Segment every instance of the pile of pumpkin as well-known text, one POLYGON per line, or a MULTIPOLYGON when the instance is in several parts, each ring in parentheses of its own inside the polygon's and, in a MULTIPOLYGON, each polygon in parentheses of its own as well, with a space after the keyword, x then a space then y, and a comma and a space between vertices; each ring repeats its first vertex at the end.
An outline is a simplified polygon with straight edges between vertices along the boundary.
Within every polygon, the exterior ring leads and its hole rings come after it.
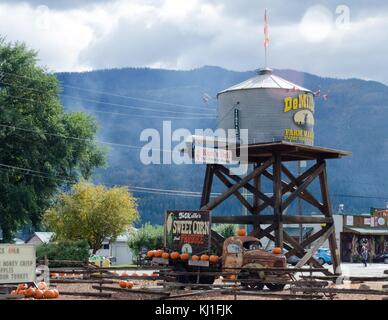
POLYGON ((60 278, 75 279, 79 279, 83 277, 83 275, 82 274, 78 274, 72 273, 74 274, 68 273, 50 273, 50 278, 58 279, 60 278))
POLYGON ((30 286, 29 288, 27 284, 19 284, 16 289, 11 292, 12 295, 23 295, 26 297, 38 299, 54 299, 59 297, 59 291, 56 289, 50 289, 45 282, 40 282, 37 284, 37 288, 30 286))
MULTIPOLYGON (((180 260, 185 262, 189 260, 190 260, 190 256, 189 253, 183 252, 185 253, 173 252, 169 253, 162 250, 151 250, 147 252, 147 257, 150 258, 156 257, 159 258, 176 260, 180 260)), ((218 263, 219 259, 219 257, 215 255, 211 255, 203 254, 201 256, 195 255, 191 256, 191 260, 196 261, 208 261, 213 264, 214 264, 218 263)))

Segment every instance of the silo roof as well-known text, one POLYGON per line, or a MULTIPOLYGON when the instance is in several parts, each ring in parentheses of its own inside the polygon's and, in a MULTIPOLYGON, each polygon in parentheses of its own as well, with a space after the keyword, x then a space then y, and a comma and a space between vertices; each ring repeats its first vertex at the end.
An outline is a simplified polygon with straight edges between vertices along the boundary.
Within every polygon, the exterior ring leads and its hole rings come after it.
POLYGON ((218 95, 226 92, 242 90, 257 89, 277 89, 296 90, 300 91, 311 92, 310 90, 290 82, 280 77, 273 75, 272 70, 267 68, 259 71, 258 75, 245 81, 235 85, 218 93, 218 95))

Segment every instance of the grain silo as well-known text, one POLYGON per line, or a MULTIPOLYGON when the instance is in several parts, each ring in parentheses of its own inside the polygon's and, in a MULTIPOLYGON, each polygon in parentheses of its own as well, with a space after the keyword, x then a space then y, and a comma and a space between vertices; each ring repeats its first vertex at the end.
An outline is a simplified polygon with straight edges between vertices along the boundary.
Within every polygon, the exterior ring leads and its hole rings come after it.
POLYGON ((248 129, 249 144, 280 141, 285 141, 308 145, 314 145, 314 134, 313 130, 314 122, 314 96, 312 92, 307 89, 274 75, 271 69, 265 69, 259 70, 256 76, 241 83, 219 92, 217 96, 219 105, 218 112, 218 128, 226 129, 235 129, 238 131, 242 129, 248 129))

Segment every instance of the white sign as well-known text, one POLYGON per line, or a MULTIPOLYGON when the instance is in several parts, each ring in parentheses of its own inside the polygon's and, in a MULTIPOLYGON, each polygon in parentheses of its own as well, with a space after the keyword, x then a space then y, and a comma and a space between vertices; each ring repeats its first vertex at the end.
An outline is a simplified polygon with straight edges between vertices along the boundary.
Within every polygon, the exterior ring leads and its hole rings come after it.
POLYGON ((222 164, 230 164, 232 161, 232 152, 231 150, 212 148, 200 147, 196 146, 194 150, 194 158, 196 163, 206 163, 215 164, 213 163, 222 164))
POLYGON ((189 260, 188 264, 191 266, 210 267, 209 266, 209 261, 195 260, 189 260))
POLYGON ((26 245, 0 244, 0 283, 16 283, 35 282, 36 274, 36 260, 35 247, 32 245, 26 245))
POLYGON ((353 216, 346 216, 346 225, 351 226, 353 226, 354 222, 353 216))
POLYGON ((364 218, 364 225, 371 225, 371 218, 364 218))

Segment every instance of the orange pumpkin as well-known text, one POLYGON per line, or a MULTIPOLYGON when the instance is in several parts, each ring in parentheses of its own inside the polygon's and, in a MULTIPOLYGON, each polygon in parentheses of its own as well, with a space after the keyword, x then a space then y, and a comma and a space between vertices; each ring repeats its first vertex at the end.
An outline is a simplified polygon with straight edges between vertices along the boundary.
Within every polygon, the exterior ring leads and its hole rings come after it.
POLYGON ((43 297, 48 299, 52 299, 55 298, 55 294, 53 290, 49 289, 47 291, 46 289, 43 293, 43 297))
POLYGON ((242 237, 245 236, 246 236, 246 231, 243 227, 241 230, 240 228, 237 232, 237 235, 242 237))
POLYGON ((155 255, 155 257, 162 257, 162 256, 164 252, 163 250, 156 250, 155 255))
POLYGON ((130 289, 134 288, 133 287, 133 283, 132 282, 128 282, 127 284, 127 288, 130 289))
POLYGON ((22 290, 26 290, 28 288, 27 284, 23 283, 25 284, 20 284, 18 285, 16 290, 17 292, 22 290))
POLYGON ((153 277, 157 277, 160 275, 157 273, 152 273, 151 276, 153 277))
POLYGON ((183 253, 180 255, 180 259, 183 261, 188 261, 190 257, 188 253, 183 253))
POLYGON ((219 257, 215 255, 211 255, 209 258, 209 261, 214 264, 218 263, 219 258, 217 258, 219 257))
POLYGON ((229 278, 230 280, 235 281, 237 279, 236 275, 230 275, 229 278))
POLYGON ((190 258, 194 261, 199 261, 200 259, 201 258, 197 255, 194 255, 190 258))
POLYGON ((34 294, 34 298, 37 299, 42 299, 43 297, 43 291, 39 289, 36 289, 34 294))
POLYGON ((148 277, 150 275, 146 273, 143 273, 142 276, 144 277, 148 277))
POLYGON ((126 288, 127 286, 127 281, 123 281, 123 280, 119 282, 120 289, 121 288, 126 288))
POLYGON ((124 278, 130 276, 125 272, 124 271, 121 275, 121 277, 123 277, 124 278))
POLYGON ((152 258, 154 256, 154 252, 155 251, 151 250, 147 252, 147 256, 148 258, 152 258))
POLYGON ((162 254, 162 258, 165 259, 169 259, 170 256, 169 253, 165 252, 162 254))
POLYGON ((55 297, 53 298, 58 298, 59 297, 59 293, 58 289, 53 289, 53 290, 55 297))
POLYGON ((176 260, 179 259, 180 255, 179 252, 172 252, 170 255, 170 256, 172 260, 176 260))
POLYGON ((39 282, 37 286, 39 288, 37 289, 43 290, 43 291, 48 289, 48 288, 47 284, 43 281, 42 281, 40 282, 39 282))
POLYGON ((282 253, 282 249, 279 247, 275 247, 272 249, 272 253, 275 254, 281 254, 282 253))
POLYGON ((133 277, 135 277, 140 276, 135 272, 130 275, 133 277))
POLYGON ((200 259, 202 260, 200 261, 209 261, 209 256, 205 254, 201 255, 200 259))
POLYGON ((18 293, 18 295, 26 295, 26 290, 19 290, 18 293))
POLYGON ((31 297, 33 297, 35 293, 35 288, 31 287, 30 287, 26 290, 26 296, 31 297))

